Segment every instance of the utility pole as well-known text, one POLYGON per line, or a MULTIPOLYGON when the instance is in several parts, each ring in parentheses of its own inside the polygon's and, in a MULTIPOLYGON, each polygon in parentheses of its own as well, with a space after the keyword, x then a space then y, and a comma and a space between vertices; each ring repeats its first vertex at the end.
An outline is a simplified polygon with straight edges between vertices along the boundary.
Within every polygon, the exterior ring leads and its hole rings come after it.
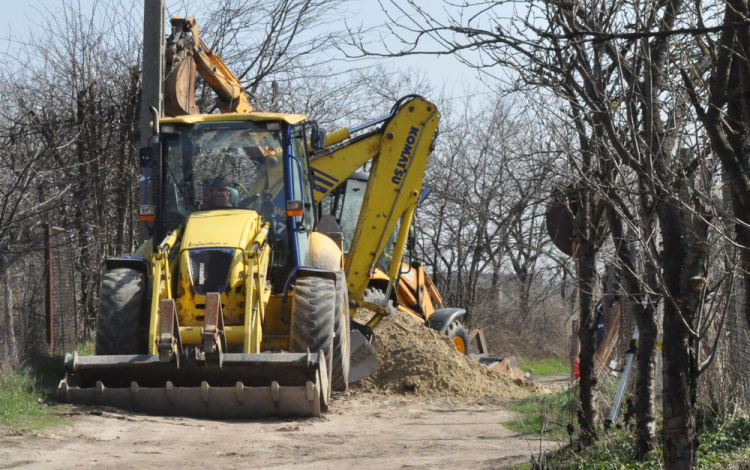
MULTIPOLYGON (((143 151, 150 146, 149 138, 152 133, 152 122, 155 118, 151 110, 152 106, 157 110, 160 118, 163 114, 163 94, 164 54, 165 33, 164 29, 165 21, 165 0, 144 0, 143 47, 142 80, 141 115, 141 131, 140 146, 143 151)), ((146 187, 151 185, 149 181, 144 181, 140 188, 141 193, 139 199, 140 203, 151 204, 151 202, 143 200, 146 187)), ((149 236, 142 221, 139 225, 139 240, 143 241, 149 236)))
POLYGON ((141 132, 141 148, 149 146, 149 138, 151 134, 151 124, 153 117, 150 107, 155 107, 162 116, 163 98, 162 88, 164 61, 164 42, 165 34, 164 30, 165 0, 144 0, 143 58, 142 69, 141 132))

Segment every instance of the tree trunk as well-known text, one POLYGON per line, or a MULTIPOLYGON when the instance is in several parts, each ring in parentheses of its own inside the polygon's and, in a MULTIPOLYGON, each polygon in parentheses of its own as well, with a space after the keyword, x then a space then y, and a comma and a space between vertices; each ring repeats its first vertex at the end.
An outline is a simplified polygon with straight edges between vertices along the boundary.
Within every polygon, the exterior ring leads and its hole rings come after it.
MULTIPOLYGON (((735 227, 739 247, 745 294, 744 314, 750 326, 750 230, 746 227, 750 219, 750 74, 748 70, 750 34, 750 27, 732 28, 723 29, 719 39, 714 62, 711 66, 710 99, 707 108, 703 110, 694 92, 691 98, 709 137, 714 154, 719 157, 731 194, 733 214, 741 221, 735 227)), ((723 25, 732 25, 744 21, 750 13, 750 6, 745 0, 727 0, 724 12, 723 25)), ((684 73, 684 80, 689 83, 691 78, 684 73)))
POLYGON ((705 245, 697 243, 688 249, 688 235, 680 208, 680 201, 668 195, 663 195, 667 201, 659 202, 657 209, 663 236, 664 249, 663 256, 663 272, 665 288, 672 298, 666 298, 664 307, 663 376, 664 389, 663 398, 664 460, 666 470, 691 470, 697 467, 697 442, 695 412, 695 404, 697 388, 697 339, 692 333, 694 316, 702 300, 701 293, 705 279, 705 245))
POLYGON ((585 190, 581 190, 580 206, 577 211, 577 223, 579 230, 578 243, 580 324, 578 334, 580 345, 580 407, 578 411, 578 418, 580 429, 580 448, 589 447, 597 438, 597 428, 599 419, 596 405, 597 401, 597 381, 594 366, 594 358, 596 350, 596 335, 595 314, 593 306, 593 297, 596 275, 595 269, 596 257, 596 247, 589 234, 595 231, 591 227, 591 220, 588 214, 588 195, 585 190))
POLYGON ((644 300, 644 289, 636 274, 638 272, 634 255, 625 237, 621 219, 612 206, 608 206, 607 211, 608 221, 617 256, 622 266, 622 283, 627 295, 628 300, 621 305, 621 310, 630 305, 634 309, 636 322, 639 332, 639 342, 636 358, 635 398, 636 428, 636 446, 639 459, 644 457, 646 453, 654 450, 656 441, 655 426, 655 357, 658 329, 655 317, 654 299, 644 300))

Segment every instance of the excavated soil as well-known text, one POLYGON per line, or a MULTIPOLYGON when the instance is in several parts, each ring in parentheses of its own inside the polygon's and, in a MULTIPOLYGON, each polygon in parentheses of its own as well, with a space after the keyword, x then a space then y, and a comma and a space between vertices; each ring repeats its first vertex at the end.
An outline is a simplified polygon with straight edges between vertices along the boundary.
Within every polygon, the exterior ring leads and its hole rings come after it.
POLYGON ((452 341, 438 332, 424 326, 419 320, 408 314, 397 314, 384 319, 375 328, 375 345, 380 362, 375 374, 352 387, 352 392, 367 391, 383 394, 407 394, 429 397, 484 397, 521 398, 543 391, 538 385, 519 379, 514 380, 507 376, 493 371, 457 351, 452 341))

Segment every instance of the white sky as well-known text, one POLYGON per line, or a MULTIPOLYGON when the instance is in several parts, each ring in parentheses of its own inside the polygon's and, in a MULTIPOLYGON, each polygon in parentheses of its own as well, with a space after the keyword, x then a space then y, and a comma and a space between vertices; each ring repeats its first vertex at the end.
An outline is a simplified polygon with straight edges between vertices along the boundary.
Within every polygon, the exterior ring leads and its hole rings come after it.
MULTIPOLYGON (((444 89, 448 96, 453 96, 459 99, 470 88, 486 89, 477 78, 478 72, 460 63, 451 56, 426 56, 419 55, 393 59, 383 59, 394 67, 404 70, 409 69, 418 69, 427 75, 431 83, 438 89, 444 89)), ((62 4, 62 0, 0 0, 0 51, 6 49, 4 38, 10 36, 23 37, 34 30, 34 18, 47 8, 55 9, 62 4)), ((375 26, 387 20, 376 0, 352 0, 348 7, 352 14, 345 19, 348 25, 353 28, 362 24, 366 27, 375 26)), ((79 4, 82 11, 89 11, 95 0, 71 0, 79 4)), ((167 0, 167 7, 174 2, 167 0)), ((342 17, 342 28, 344 20, 342 17)))

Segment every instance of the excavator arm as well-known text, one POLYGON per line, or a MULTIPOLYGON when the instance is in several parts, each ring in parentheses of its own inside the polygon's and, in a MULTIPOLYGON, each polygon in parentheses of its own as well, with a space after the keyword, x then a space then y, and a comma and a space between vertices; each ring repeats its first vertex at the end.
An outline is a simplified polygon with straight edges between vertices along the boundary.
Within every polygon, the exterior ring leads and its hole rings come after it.
POLYGON ((219 98, 219 108, 222 113, 236 112, 241 113, 248 113, 253 111, 243 87, 218 54, 207 47, 200 38, 195 17, 185 18, 174 17, 169 20, 173 30, 167 41, 166 56, 167 68, 164 88, 165 116, 170 117, 199 113, 198 108, 195 102, 195 72, 197 71, 219 98))
MULTIPOLYGON (((419 97, 408 97, 398 103, 391 114, 353 129, 340 129, 328 135, 325 148, 312 156, 311 163, 314 179, 314 195, 317 204, 356 171, 368 162, 372 162, 363 202, 346 263, 346 272, 350 303, 354 306, 361 305, 367 285, 375 270, 376 265, 397 225, 401 221, 388 273, 389 279, 397 279, 414 211, 417 206, 427 161, 437 129, 439 113, 435 105, 419 97), (379 128, 353 137, 350 134, 383 123, 379 128)), ((379 321, 384 312, 380 312, 367 325, 371 327, 379 321)))

